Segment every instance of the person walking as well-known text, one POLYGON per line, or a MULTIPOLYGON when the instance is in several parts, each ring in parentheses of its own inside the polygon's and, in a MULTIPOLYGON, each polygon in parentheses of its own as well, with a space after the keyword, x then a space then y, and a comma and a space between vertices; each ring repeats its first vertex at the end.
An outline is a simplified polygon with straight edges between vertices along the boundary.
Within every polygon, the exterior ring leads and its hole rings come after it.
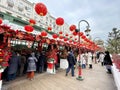
POLYGON ((112 74, 111 68, 112 64, 112 61, 110 56, 109 51, 105 51, 104 63, 105 67, 106 65, 107 73, 112 74))
POLYGON ((103 62, 104 60, 104 54, 105 53, 101 52, 99 58, 100 63, 101 61, 101 66, 105 65, 104 64, 103 62))
POLYGON ((88 52, 88 64, 90 69, 92 69, 92 56, 91 52, 88 52))
POLYGON ((36 64, 37 60, 34 53, 31 53, 28 58, 27 62, 28 62, 27 72, 28 72, 27 74, 27 78, 31 80, 33 80, 34 76, 34 72, 36 71, 36 64))
POLYGON ((66 76, 67 76, 71 68, 71 73, 74 78, 74 66, 76 62, 75 63, 75 58, 73 52, 71 51, 69 52, 68 53, 67 59, 68 61, 68 68, 66 70, 66 76))
POLYGON ((16 78, 17 71, 18 69, 19 64, 20 66, 20 61, 18 56, 17 56, 15 52, 12 52, 12 56, 9 61, 8 71, 7 74, 8 74, 7 77, 7 81, 8 81, 12 80, 16 78))

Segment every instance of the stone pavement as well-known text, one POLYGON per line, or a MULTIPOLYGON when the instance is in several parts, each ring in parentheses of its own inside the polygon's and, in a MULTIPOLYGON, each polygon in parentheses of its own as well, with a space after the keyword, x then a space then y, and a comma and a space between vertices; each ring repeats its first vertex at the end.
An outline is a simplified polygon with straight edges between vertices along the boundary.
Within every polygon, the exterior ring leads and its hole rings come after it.
POLYGON ((65 70, 58 70, 56 74, 55 75, 47 74, 49 73, 37 74, 35 75, 35 79, 32 81, 26 79, 26 77, 22 77, 8 83, 4 84, 2 90, 117 90, 112 74, 107 74, 105 68, 106 67, 103 67, 99 64, 93 64, 93 69, 88 69, 88 66, 87 68, 82 70, 84 80, 82 81, 80 81, 76 80, 77 74, 77 68, 75 71, 76 76, 75 77, 71 77, 71 73, 67 76, 65 76, 65 70))

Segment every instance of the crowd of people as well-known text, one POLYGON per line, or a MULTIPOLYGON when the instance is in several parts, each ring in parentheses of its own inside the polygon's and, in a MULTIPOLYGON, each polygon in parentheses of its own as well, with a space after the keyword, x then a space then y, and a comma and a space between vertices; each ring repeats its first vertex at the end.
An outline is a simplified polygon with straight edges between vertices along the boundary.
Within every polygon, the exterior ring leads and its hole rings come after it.
POLYGON ((111 68, 112 64, 112 60, 108 51, 102 52, 97 52, 93 53, 91 52, 87 52, 80 54, 79 53, 77 57, 75 57, 72 51, 71 51, 69 52, 68 53, 67 59, 68 61, 68 68, 66 70, 66 76, 68 76, 68 72, 69 72, 71 68, 71 75, 74 76, 74 65, 76 65, 76 62, 80 61, 81 62, 80 65, 81 63, 81 68, 84 69, 88 66, 89 69, 92 69, 93 67, 93 63, 98 64, 96 63, 101 63, 101 66, 105 66, 107 71, 107 73, 111 74, 112 73, 111 68), (77 61, 74 59, 77 58, 77 61))
MULTIPOLYGON (((25 53, 23 53, 12 51, 12 55, 9 61, 9 65, 5 70, 3 74, 3 79, 4 79, 8 81, 14 80, 16 77, 17 76, 22 76, 27 74, 27 78, 30 80, 33 80, 34 78, 34 74, 35 72, 40 73, 46 72, 47 68, 47 61, 49 58, 53 58, 54 60, 55 68, 56 70, 59 66, 61 54, 57 48, 56 46, 50 46, 49 48, 48 46, 48 51, 33 51, 27 54, 25 53)), ((111 73, 111 67, 112 63, 111 58, 108 51, 104 52, 106 53, 101 52, 99 53, 87 52, 78 54, 77 51, 70 49, 69 50, 65 49, 64 50, 66 51, 64 57, 68 62, 68 68, 66 70, 66 77, 71 69, 71 74, 74 78, 75 75, 74 72, 76 64, 79 61, 81 61, 81 68, 84 69, 88 66, 89 69, 92 69, 93 67, 93 63, 96 63, 101 62, 102 67, 103 66, 105 65, 108 71, 108 73, 111 73)))

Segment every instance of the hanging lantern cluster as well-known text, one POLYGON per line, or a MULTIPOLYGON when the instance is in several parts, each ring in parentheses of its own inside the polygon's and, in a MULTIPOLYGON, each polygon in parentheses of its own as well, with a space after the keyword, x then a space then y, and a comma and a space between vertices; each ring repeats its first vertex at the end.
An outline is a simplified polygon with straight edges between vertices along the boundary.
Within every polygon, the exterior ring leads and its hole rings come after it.
POLYGON ((29 22, 32 27, 34 24, 36 24, 36 21, 34 19, 30 19, 29 22))
POLYGON ((25 27, 24 25, 24 30, 25 28, 26 32, 30 33, 33 32, 34 28, 30 25, 26 25, 25 27))
POLYGON ((60 26, 62 26, 64 23, 64 19, 60 17, 56 19, 56 24, 60 26))
POLYGON ((35 10, 37 14, 41 16, 45 16, 47 13, 47 7, 42 3, 37 3, 35 6, 35 10))

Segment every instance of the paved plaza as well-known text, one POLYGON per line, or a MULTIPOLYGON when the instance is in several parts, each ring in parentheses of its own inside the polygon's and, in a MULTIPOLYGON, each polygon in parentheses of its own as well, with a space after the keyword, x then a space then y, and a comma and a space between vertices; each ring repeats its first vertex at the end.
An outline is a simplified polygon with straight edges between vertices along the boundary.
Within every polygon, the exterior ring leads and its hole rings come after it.
POLYGON ((76 80, 77 74, 77 68, 75 72, 76 76, 75 77, 71 77, 71 73, 67 76, 65 76, 65 70, 59 69, 55 75, 47 74, 49 73, 37 74, 35 75, 35 79, 33 81, 27 80, 25 76, 20 78, 17 78, 16 80, 6 83, 3 84, 3 86, 2 90, 117 90, 113 77, 113 75, 111 74, 107 74, 105 68, 106 67, 103 67, 99 64, 93 64, 93 69, 89 69, 87 66, 87 68, 82 70, 84 80, 82 81, 80 81, 76 80))

